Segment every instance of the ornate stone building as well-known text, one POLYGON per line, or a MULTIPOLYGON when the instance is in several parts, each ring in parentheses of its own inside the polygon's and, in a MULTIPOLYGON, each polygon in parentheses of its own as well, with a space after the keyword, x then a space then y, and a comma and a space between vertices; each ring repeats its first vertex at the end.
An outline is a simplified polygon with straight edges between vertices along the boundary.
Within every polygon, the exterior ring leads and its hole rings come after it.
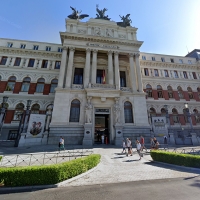
POLYGON ((27 99, 32 99, 31 113, 45 114, 48 106, 53 105, 53 111, 47 143, 56 145, 60 136, 64 136, 66 144, 86 144, 90 145, 101 142, 101 136, 105 135, 105 143, 121 144, 123 138, 129 137, 133 140, 141 135, 145 136, 147 140, 154 135, 161 138, 169 133, 173 133, 177 143, 181 143, 180 138, 190 136, 191 126, 184 110, 184 103, 188 102, 191 115, 193 132, 200 136, 200 120, 198 112, 200 112, 200 63, 195 58, 170 55, 163 55, 140 52, 140 48, 143 42, 137 40, 137 28, 129 26, 123 28, 113 21, 98 19, 91 19, 86 22, 81 22, 75 19, 66 19, 66 32, 60 32, 61 44, 56 44, 6 39, 0 39, 0 103, 3 96, 8 96, 7 111, 0 138, 2 140, 10 140, 15 139, 18 129, 21 114, 25 108, 27 99), (163 105, 168 105, 168 113, 163 105), (163 121, 167 113, 168 121, 163 121), (160 116, 161 122, 155 121, 160 116))

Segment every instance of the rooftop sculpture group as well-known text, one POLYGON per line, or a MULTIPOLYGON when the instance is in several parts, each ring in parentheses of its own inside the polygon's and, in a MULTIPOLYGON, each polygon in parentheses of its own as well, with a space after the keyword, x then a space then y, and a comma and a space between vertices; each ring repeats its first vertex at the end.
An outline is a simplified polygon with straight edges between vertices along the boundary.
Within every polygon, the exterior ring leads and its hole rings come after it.
MULTIPOLYGON (((89 17, 89 15, 85 14, 81 14, 82 11, 79 11, 74 8, 70 6, 70 7, 73 11, 73 13, 67 17, 71 18, 69 19, 73 19, 80 20, 86 17, 89 17)), ((123 27, 131 26, 132 20, 130 18, 130 14, 125 15, 127 16, 121 16, 119 15, 122 21, 121 22, 117 22, 117 25, 123 27)), ((105 12, 108 10, 105 8, 101 10, 98 8, 98 4, 96 7, 97 14, 95 15, 97 16, 96 19, 110 20, 111 18, 108 17, 108 15, 105 15, 105 12)))

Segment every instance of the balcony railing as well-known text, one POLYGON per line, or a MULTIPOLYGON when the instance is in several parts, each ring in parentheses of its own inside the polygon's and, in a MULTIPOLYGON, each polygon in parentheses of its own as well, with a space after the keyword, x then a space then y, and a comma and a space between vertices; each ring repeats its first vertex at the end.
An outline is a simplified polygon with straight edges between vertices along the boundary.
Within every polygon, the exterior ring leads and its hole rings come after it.
POLYGON ((115 85, 107 84, 91 84, 91 88, 98 89, 98 88, 103 89, 116 89, 116 86, 115 85))
POLYGON ((83 89, 83 85, 81 84, 72 84, 72 89, 82 90, 83 89))

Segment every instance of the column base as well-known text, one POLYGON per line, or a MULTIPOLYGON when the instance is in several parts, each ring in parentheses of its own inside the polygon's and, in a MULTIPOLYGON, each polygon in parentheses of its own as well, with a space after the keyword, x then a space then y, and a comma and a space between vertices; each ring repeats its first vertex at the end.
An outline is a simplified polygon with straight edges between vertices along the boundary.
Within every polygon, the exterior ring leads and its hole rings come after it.
POLYGON ((93 127, 92 123, 85 123, 84 128, 84 136, 82 144, 88 146, 92 146, 93 145, 92 132, 92 127, 93 127))
POLYGON ((117 146, 122 145, 123 139, 124 139, 123 136, 123 126, 119 124, 115 124, 117 125, 114 125, 115 131, 115 145, 117 146))

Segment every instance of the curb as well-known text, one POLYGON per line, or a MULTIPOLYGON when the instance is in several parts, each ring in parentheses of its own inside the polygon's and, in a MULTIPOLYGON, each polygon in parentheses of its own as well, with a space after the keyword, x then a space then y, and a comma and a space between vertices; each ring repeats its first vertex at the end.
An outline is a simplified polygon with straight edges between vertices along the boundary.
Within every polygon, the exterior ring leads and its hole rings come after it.
POLYGON ((61 182, 56 184, 47 185, 43 185, 29 186, 13 187, 3 187, 1 188, 0 186, 0 194, 8 191, 12 192, 16 191, 29 190, 44 189, 55 188, 61 187, 66 184, 76 180, 94 171, 98 168, 101 163, 101 160, 98 165, 91 169, 86 172, 85 172, 74 177, 61 182))
POLYGON ((177 165, 167 163, 163 162, 162 162, 151 160, 152 163, 158 163, 162 165, 169 166, 182 169, 189 171, 196 171, 200 173, 200 168, 188 167, 177 165))

